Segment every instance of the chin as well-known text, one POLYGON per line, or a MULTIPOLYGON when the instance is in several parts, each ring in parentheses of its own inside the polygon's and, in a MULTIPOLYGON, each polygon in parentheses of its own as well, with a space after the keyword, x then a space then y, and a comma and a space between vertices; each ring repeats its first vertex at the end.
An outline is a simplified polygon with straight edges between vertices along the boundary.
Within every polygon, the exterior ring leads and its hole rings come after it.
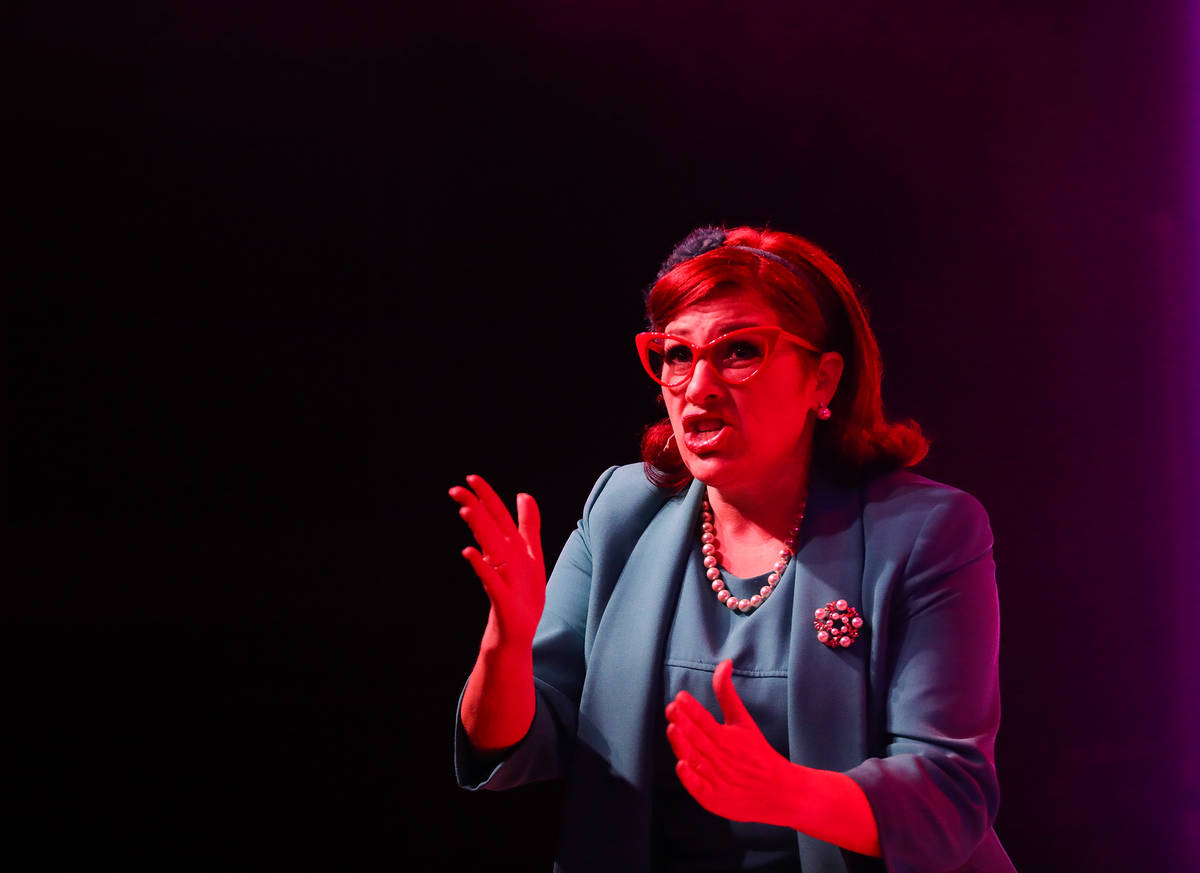
POLYGON ((717 487, 736 479, 736 470, 729 459, 712 455, 704 457, 694 457, 685 461, 685 465, 693 477, 706 485, 717 487))

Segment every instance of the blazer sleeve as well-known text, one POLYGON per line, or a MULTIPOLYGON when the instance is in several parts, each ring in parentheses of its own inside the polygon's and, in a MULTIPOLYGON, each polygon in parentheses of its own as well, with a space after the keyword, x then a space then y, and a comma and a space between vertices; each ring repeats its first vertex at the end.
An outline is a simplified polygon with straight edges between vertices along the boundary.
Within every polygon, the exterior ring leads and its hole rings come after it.
POLYGON ((990 526, 982 505, 963 492, 939 489, 942 495, 924 515, 890 600, 887 630, 884 757, 869 759, 847 772, 864 791, 877 820, 883 857, 889 873, 913 873, 959 869, 989 834, 1000 801, 992 751, 999 722, 998 653, 999 617, 990 526))
POLYGON ((545 607, 533 641, 533 660, 536 706, 534 718, 525 737, 500 758, 481 758, 470 745, 461 721, 461 693, 456 716, 454 755, 456 775, 459 785, 470 790, 501 790, 536 781, 558 778, 563 772, 572 748, 576 730, 579 702, 586 668, 585 633, 592 576, 591 511, 616 468, 612 467, 598 479, 585 505, 583 516, 564 547, 548 581, 545 607))

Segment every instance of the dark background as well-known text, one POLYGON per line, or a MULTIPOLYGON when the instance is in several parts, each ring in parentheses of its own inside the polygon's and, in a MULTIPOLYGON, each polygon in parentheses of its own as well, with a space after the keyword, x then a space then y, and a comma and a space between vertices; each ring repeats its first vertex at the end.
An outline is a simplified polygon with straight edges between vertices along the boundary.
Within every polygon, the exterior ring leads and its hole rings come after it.
POLYGON ((469 471, 540 498, 547 554, 557 554, 595 477, 609 464, 635 461, 641 428, 659 413, 632 351, 642 290, 674 243, 699 223, 765 224, 806 234, 831 250, 862 289, 883 346, 890 410, 919 418, 935 441, 922 472, 975 493, 991 511, 1002 601, 1005 716, 997 754, 1005 801, 996 827, 1021 871, 1200 869, 1195 618, 1196 232, 1189 21, 1183 0, 1105 6, 1057 1, 1004 4, 534 2, 518 7, 464 1, 416 11, 397 5, 171 3, 138 15, 41 3, 12 8, 19 158, 9 162, 19 279, 11 283, 3 660, 7 672, 0 846, 12 869, 66 869, 105 860, 157 869, 548 869, 555 815, 553 786, 487 796, 453 788, 449 748, 455 697, 472 661, 487 602, 457 551, 469 540, 444 492, 469 471))

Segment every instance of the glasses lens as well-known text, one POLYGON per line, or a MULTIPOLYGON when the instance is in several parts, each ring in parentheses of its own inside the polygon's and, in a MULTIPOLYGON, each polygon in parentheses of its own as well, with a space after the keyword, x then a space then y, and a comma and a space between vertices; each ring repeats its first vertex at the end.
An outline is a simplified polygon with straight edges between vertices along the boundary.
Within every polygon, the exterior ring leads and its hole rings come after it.
POLYGON ((691 372, 693 364, 693 354, 691 348, 672 338, 655 338, 646 344, 646 364, 649 371, 657 376, 660 381, 669 386, 674 386, 686 380, 691 372))
POLYGON ((769 349, 769 338, 765 333, 751 332, 740 333, 717 343, 712 349, 710 360, 722 377, 731 382, 741 382, 753 376, 764 363, 769 349))

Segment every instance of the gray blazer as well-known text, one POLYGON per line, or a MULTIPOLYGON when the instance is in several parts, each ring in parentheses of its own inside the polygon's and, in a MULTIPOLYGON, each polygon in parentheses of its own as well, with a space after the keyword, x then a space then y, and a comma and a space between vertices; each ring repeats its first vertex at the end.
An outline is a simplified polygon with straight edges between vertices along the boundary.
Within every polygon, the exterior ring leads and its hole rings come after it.
MULTIPOLYGON (((796 555, 794 610, 786 706, 790 760, 806 766, 846 772, 864 790, 878 823, 883 862, 796 833, 803 873, 975 871, 997 873, 1014 870, 991 828, 1000 801, 992 754, 1000 713, 997 672, 998 612, 990 527, 983 507, 969 495, 908 472, 898 472, 849 490, 817 478, 810 486, 806 517, 796 555), (850 648, 834 650, 819 643, 812 628, 812 610, 842 597, 865 617, 865 631, 850 648)), ((461 786, 496 790, 554 777, 567 780, 556 871, 650 871, 652 757, 654 720, 663 704, 662 660, 687 556, 695 546, 702 489, 698 482, 675 496, 648 483, 639 464, 609 469, 595 486, 549 580, 545 610, 533 645, 537 711, 528 735, 498 764, 484 765, 474 758, 458 720, 455 747, 456 771, 461 786)))

